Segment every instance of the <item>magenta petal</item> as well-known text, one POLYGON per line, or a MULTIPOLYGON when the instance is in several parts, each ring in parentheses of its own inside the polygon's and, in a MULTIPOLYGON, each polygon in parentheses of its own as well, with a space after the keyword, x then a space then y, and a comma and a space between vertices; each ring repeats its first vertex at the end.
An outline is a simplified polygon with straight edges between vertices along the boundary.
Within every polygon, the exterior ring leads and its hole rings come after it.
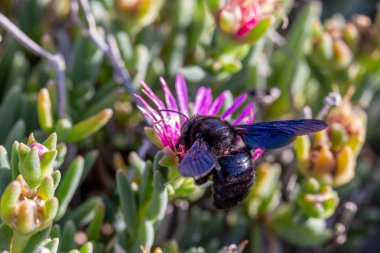
POLYGON ((164 93, 165 97, 166 105, 167 103, 167 108, 171 110, 178 111, 178 109, 176 101, 164 79, 161 77, 160 79, 164 93))
POLYGON ((176 75, 175 86, 177 97, 178 103, 180 108, 180 112, 186 115, 187 116, 189 116, 188 107, 188 98, 187 87, 186 82, 184 78, 181 74, 176 75))
POLYGON ((146 110, 142 107, 141 108, 138 104, 137 106, 138 108, 148 120, 149 121, 150 119, 151 123, 155 122, 155 120, 151 113, 146 110))
POLYGON ((203 101, 202 102, 204 103, 201 103, 200 114, 202 114, 207 115, 213 100, 212 93, 212 92, 211 88, 206 88, 206 90, 203 101))
POLYGON ((164 104, 154 93, 144 81, 141 82, 141 83, 143 87, 142 91, 145 93, 148 98, 156 105, 158 109, 166 109, 165 105, 164 104))
POLYGON ((222 107, 225 100, 225 96, 224 92, 217 97, 211 106, 207 114, 210 115, 217 115, 221 107, 222 107))
POLYGON ((234 101, 232 105, 222 114, 221 118, 224 119, 230 115, 242 104, 243 104, 246 99, 248 95, 245 93, 243 93, 243 94, 237 97, 234 101))
POLYGON ((137 99, 141 101, 141 102, 147 110, 151 115, 156 122, 158 120, 161 119, 160 113, 159 115, 156 110, 155 110, 140 96, 136 94, 133 95, 137 98, 137 99))
POLYGON ((194 115, 199 114, 200 114, 201 110, 202 103, 204 99, 206 92, 207 92, 205 87, 203 86, 202 86, 197 90, 196 97, 194 105, 194 109, 193 113, 194 115))
POLYGON ((231 124, 235 125, 243 123, 245 124, 249 124, 253 122, 254 118, 254 103, 251 102, 245 107, 237 117, 236 120, 231 124))

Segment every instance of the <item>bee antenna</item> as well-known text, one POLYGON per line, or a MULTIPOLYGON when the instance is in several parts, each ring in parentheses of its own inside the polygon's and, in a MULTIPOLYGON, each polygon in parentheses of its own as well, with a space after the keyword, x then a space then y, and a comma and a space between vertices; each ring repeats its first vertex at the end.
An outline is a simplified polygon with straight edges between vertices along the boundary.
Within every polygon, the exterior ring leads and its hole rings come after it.
POLYGON ((178 176, 171 180, 165 183, 164 186, 166 186, 176 181, 183 176, 181 175, 178 176))
POLYGON ((171 112, 176 113, 182 116, 188 120, 189 118, 188 116, 183 113, 182 113, 178 111, 167 109, 160 109, 156 111, 163 112, 171 112))

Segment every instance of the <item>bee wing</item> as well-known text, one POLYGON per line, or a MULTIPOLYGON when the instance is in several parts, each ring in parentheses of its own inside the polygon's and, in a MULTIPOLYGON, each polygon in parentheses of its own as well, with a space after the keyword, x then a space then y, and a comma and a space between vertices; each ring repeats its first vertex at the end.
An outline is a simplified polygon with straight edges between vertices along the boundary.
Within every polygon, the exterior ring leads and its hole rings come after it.
POLYGON ((283 147, 289 144, 294 141, 297 136, 304 135, 320 131, 326 128, 328 126, 324 121, 311 119, 302 119, 298 120, 278 121, 265 122, 261 122, 248 125, 241 125, 235 126, 241 136, 244 142, 250 149, 254 149, 261 148, 266 150, 269 149, 274 149, 283 147))
POLYGON ((180 172, 183 176, 188 177, 200 178, 208 174, 213 168, 217 166, 217 161, 208 148, 205 142, 201 140, 196 140, 188 151, 180 163, 179 168, 180 172))

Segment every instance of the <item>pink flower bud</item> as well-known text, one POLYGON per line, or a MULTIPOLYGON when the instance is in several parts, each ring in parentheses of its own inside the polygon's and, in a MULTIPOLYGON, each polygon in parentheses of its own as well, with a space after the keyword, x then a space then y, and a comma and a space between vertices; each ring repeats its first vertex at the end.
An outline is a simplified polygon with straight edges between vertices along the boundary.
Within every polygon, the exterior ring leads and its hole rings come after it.
POLYGON ((38 150, 38 156, 41 158, 44 154, 44 153, 49 151, 45 146, 40 143, 36 142, 33 143, 28 146, 32 149, 35 148, 38 150))
POLYGON ((219 28, 226 34, 236 38, 241 38, 248 34, 259 22, 261 17, 260 13, 260 9, 258 5, 255 1, 251 0, 230 0, 217 12, 217 23, 219 28))

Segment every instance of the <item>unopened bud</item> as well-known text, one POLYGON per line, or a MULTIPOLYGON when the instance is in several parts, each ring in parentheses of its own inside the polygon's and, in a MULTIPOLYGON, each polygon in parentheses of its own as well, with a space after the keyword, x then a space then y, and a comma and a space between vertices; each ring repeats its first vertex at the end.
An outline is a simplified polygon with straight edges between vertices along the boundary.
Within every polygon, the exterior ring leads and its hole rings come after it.
POLYGON ((355 25, 351 23, 347 23, 343 29, 342 31, 342 35, 344 40, 354 53, 355 52, 356 52, 360 37, 359 38, 359 33, 355 25))
POLYGON ((334 212, 337 206, 339 201, 338 196, 334 190, 329 185, 320 184, 317 180, 313 178, 309 178, 302 186, 297 198, 297 204, 300 208, 300 210, 306 217, 321 218, 325 219, 331 216, 334 212))
POLYGON ((54 122, 52 110, 52 105, 50 97, 48 90, 45 87, 43 90, 42 88, 38 95, 37 107, 38 111, 38 117, 40 125, 42 129, 48 132, 53 128, 54 122))
POLYGON ((261 18, 258 4, 254 1, 240 0, 230 0, 218 11, 216 19, 218 27, 223 33, 232 38, 239 39, 244 37, 248 35, 252 30, 259 22, 261 18))
POLYGON ((29 137, 27 145, 20 143, 18 146, 18 168, 24 179, 28 184, 31 188, 36 188, 46 176, 50 175, 53 171, 54 162, 57 155, 56 145, 57 139, 57 135, 53 132, 46 140, 43 144, 37 142, 32 133, 29 137))
POLYGON ((331 60, 333 56, 333 40, 330 34, 324 32, 315 43, 315 50, 313 50, 314 58, 321 64, 323 64, 331 60))
POLYGON ((353 55, 351 50, 344 41, 340 40, 337 40, 333 42, 333 53, 334 55, 333 60, 335 67, 341 69, 347 67, 351 62, 353 58, 353 55))
POLYGON ((35 233, 42 230, 52 223, 53 218, 55 217, 58 209, 58 201, 54 196, 54 186, 52 178, 48 177, 44 180, 42 182, 41 186, 37 189, 30 188, 26 181, 20 174, 17 179, 9 184, 4 193, 1 199, 1 207, 0 211, 2 220, 10 227, 18 233, 26 235, 35 233))

